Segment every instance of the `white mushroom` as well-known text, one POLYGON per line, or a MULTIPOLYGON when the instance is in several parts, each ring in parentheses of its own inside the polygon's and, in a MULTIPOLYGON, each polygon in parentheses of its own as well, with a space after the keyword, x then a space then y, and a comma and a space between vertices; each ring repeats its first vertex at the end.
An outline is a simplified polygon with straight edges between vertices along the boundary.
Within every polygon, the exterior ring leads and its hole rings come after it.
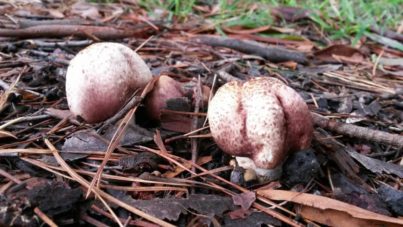
POLYGON ((68 104, 71 111, 74 115, 79 116, 89 123, 95 123, 103 121, 117 113, 134 93, 137 89, 141 89, 152 79, 152 75, 147 65, 138 54, 128 47, 117 43, 104 42, 94 44, 82 50, 72 59, 68 68, 66 78, 66 92, 68 104))
POLYGON ((279 80, 272 78, 262 77, 250 80, 244 83, 240 82, 230 82, 219 88, 209 105, 208 116, 212 136, 219 147, 225 152, 235 156, 246 157, 252 159, 256 167, 267 169, 273 169, 282 163, 289 152, 301 150, 310 146, 313 130, 313 125, 310 113, 308 108, 304 101, 295 90, 287 86, 279 80))

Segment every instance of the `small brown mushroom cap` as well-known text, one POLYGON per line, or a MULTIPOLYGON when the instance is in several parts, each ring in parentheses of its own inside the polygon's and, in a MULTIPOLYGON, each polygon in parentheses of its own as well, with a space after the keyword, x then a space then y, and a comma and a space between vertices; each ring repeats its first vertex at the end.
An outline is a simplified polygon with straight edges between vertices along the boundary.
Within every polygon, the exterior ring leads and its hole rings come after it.
POLYGON ((218 90, 209 105, 208 115, 212 136, 219 147, 224 151, 232 155, 252 158, 257 167, 270 169, 275 167, 282 162, 290 150, 298 150, 310 145, 312 134, 312 120, 307 106, 298 93, 278 80, 273 78, 262 78, 264 77, 250 80, 244 83, 238 82, 231 82, 224 85, 218 90))
POLYGON ((145 105, 148 113, 151 119, 156 120, 161 120, 161 111, 166 108, 167 104, 166 102, 170 99, 183 98, 184 94, 182 90, 181 83, 175 80, 168 76, 163 75, 158 78, 155 84, 153 89, 147 96, 145 101, 145 105))
MULTIPOLYGON (((185 83, 177 81, 170 77, 165 75, 161 75, 156 82, 153 89, 147 96, 145 100, 145 105, 150 118, 153 120, 160 121, 161 119, 162 110, 167 108, 167 101, 175 99, 186 98, 190 101, 194 101, 194 90, 197 85, 194 81, 185 82, 185 83)), ((210 92, 209 88, 205 86, 202 86, 202 99, 203 103, 207 104, 208 100, 208 96, 210 92)))
POLYGON ((89 123, 94 123, 103 121, 117 113, 133 94, 136 90, 143 87, 152 79, 152 75, 147 65, 138 54, 128 47, 117 43, 104 42, 94 44, 80 51, 71 61, 66 74, 66 94, 69 107, 71 111, 74 115, 79 116, 89 123))

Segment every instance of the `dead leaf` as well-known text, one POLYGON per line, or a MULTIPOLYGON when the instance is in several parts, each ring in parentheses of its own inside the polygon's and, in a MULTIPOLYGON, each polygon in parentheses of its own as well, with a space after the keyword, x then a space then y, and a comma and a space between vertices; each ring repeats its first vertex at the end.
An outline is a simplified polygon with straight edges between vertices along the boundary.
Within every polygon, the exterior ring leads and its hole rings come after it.
POLYGON ((357 160, 359 162, 366 168, 370 171, 372 172, 381 174, 382 173, 394 174, 401 178, 403 178, 403 167, 395 164, 385 162, 372 158, 366 156, 358 153, 350 149, 351 151, 349 152, 350 156, 357 160))
POLYGON ((124 171, 128 171, 145 172, 145 171, 150 172, 157 169, 158 167, 159 160, 159 156, 153 153, 147 152, 143 152, 135 155, 130 155, 124 156, 119 159, 119 164, 122 168, 124 171))
POLYGON ((361 185, 349 179, 340 173, 336 173, 331 176, 334 187, 334 189, 331 197, 340 201, 353 205, 357 206, 370 211, 388 216, 392 215, 388 210, 386 205, 379 197, 379 195, 369 190, 367 190, 361 185))
MULTIPOLYGON (((65 161, 75 161, 87 157, 88 155, 84 153, 74 153, 74 151, 78 151, 82 152, 87 151, 90 153, 94 151, 106 151, 108 144, 99 137, 94 130, 82 130, 74 133, 68 138, 67 138, 62 147, 61 151, 61 155, 65 161)), ((57 162, 53 156, 44 156, 41 160, 49 164, 56 164, 57 162)))
POLYGON ((364 61, 365 57, 363 53, 358 49, 345 45, 340 44, 336 44, 325 48, 314 53, 315 58, 320 61, 330 63, 338 63, 342 62, 349 63, 361 63, 364 61))
POLYGON ((322 65, 316 66, 303 67, 299 68, 299 73, 312 74, 321 74, 327 72, 333 72, 339 70, 342 66, 341 64, 335 65, 337 64, 326 64, 322 65))
MULTIPOLYGON (((147 129, 135 124, 129 124, 121 140, 121 145, 126 146, 131 146, 136 144, 145 143, 152 141, 153 141, 153 132, 147 129)), ((107 127, 105 134, 103 135, 106 139, 111 140, 114 134, 117 129, 117 126, 113 126, 108 128, 107 127)), ((166 133, 164 130, 163 132, 162 132, 165 137, 166 133)))
POLYGON ((248 210, 256 199, 256 195, 254 192, 250 191, 249 192, 245 192, 240 194, 233 195, 232 198, 235 205, 238 205, 242 207, 242 209, 247 210, 248 210))
POLYGON ((173 221, 178 219, 181 213, 185 213, 186 215, 188 209, 195 210, 197 213, 210 216, 216 215, 220 215, 229 210, 233 210, 235 207, 229 197, 214 195, 194 194, 185 199, 181 198, 177 198, 145 200, 132 200, 131 198, 130 204, 147 213, 156 217, 173 221))
POLYGON ((282 66, 283 66, 292 70, 295 70, 297 67, 298 65, 299 64, 293 61, 285 61, 287 62, 282 62, 278 64, 282 66))
POLYGON ((284 19, 284 20, 293 22, 304 19, 308 19, 310 14, 313 13, 309 10, 297 7, 290 7, 282 6, 280 7, 275 7, 271 9, 271 14, 276 17, 284 19))
POLYGON ((224 217, 224 225, 222 226, 235 227, 251 227, 272 226, 281 226, 281 222, 274 218, 262 212, 255 212, 244 214, 246 216, 242 217, 242 209, 240 209, 229 213, 229 214, 224 217), (234 218, 232 217, 237 217, 238 214, 238 218, 234 218), (234 215, 230 216, 232 215, 230 214, 236 214, 234 215))
POLYGON ((84 2, 86 1, 79 1, 72 5, 71 9, 71 13, 79 16, 85 19, 89 19, 96 20, 102 18, 97 6, 96 5, 89 3, 84 2))
POLYGON ((250 210, 246 210, 242 208, 235 210, 230 212, 227 214, 232 220, 237 219, 244 219, 248 217, 252 212, 250 210))
POLYGON ((94 130, 82 130, 76 132, 69 137, 65 142, 62 147, 62 151, 64 152, 73 151, 103 151, 107 148, 108 144, 107 142, 101 139, 100 138, 94 130))
POLYGON ((79 187, 74 189, 69 188, 67 185, 61 182, 52 182, 48 184, 43 184, 33 188, 32 190, 28 191, 27 195, 32 206, 37 206, 42 211, 48 215, 52 216, 68 212, 74 209, 78 208, 78 203, 82 197, 82 191, 79 187))
POLYGON ((377 189, 378 193, 383 201, 384 201, 395 214, 399 216, 403 216, 403 205, 402 207, 403 201, 403 191, 395 189, 394 188, 387 185, 381 184, 381 186, 377 189))
POLYGON ((302 205, 299 213, 305 218, 330 226, 367 226, 365 227, 374 226, 403 226, 403 220, 398 219, 375 213, 369 211, 349 204, 325 197, 306 193, 295 192, 280 190, 258 190, 257 194, 269 199, 287 201, 302 205))

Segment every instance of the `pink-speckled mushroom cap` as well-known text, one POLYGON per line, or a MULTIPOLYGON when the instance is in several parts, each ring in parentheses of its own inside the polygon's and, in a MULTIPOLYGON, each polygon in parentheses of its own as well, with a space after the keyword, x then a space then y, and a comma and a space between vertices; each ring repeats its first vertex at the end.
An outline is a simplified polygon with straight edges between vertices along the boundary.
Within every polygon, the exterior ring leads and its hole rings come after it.
POLYGON ((117 113, 129 99, 135 90, 143 87, 152 79, 152 75, 147 65, 138 54, 128 47, 117 43, 104 42, 94 44, 80 51, 71 61, 66 74, 66 94, 69 107, 71 111, 74 115, 79 116, 89 123, 94 123, 103 121, 117 113))
POLYGON ((227 153, 236 156, 249 157, 254 161, 257 167, 270 169, 275 167, 282 162, 290 150, 298 150, 309 147, 313 130, 312 121, 308 107, 298 93, 278 80, 273 78, 266 78, 261 77, 250 80, 244 83, 240 82, 230 82, 219 88, 209 105, 208 116, 212 135, 215 141, 220 148, 227 153))

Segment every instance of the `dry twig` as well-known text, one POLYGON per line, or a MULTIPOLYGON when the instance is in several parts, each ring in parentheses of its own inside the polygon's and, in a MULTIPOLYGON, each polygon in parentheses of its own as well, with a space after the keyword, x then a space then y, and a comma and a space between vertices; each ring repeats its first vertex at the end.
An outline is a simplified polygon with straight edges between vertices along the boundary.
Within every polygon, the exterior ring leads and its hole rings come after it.
POLYGON ((334 120, 330 120, 316 113, 311 114, 315 124, 320 127, 334 132, 354 138, 365 139, 363 140, 369 141, 386 144, 395 146, 398 148, 403 148, 403 137, 397 134, 393 134, 381 131, 353 125, 335 121, 334 120))
POLYGON ((232 49, 249 54, 257 55, 262 57, 268 60, 273 62, 277 62, 294 61, 302 64, 307 63, 307 59, 304 53, 293 51, 288 50, 284 48, 267 46, 253 41, 240 40, 231 38, 227 38, 211 36, 197 36, 193 38, 196 42, 218 47, 226 47, 232 49))
POLYGON ((53 38, 70 36, 74 36, 94 39, 94 37, 100 39, 104 40, 113 39, 117 39, 130 37, 143 36, 146 32, 152 30, 144 27, 137 29, 119 29, 111 27, 96 26, 76 25, 40 25, 31 27, 19 29, 0 29, 0 37, 32 38, 41 38, 39 37, 53 38))

